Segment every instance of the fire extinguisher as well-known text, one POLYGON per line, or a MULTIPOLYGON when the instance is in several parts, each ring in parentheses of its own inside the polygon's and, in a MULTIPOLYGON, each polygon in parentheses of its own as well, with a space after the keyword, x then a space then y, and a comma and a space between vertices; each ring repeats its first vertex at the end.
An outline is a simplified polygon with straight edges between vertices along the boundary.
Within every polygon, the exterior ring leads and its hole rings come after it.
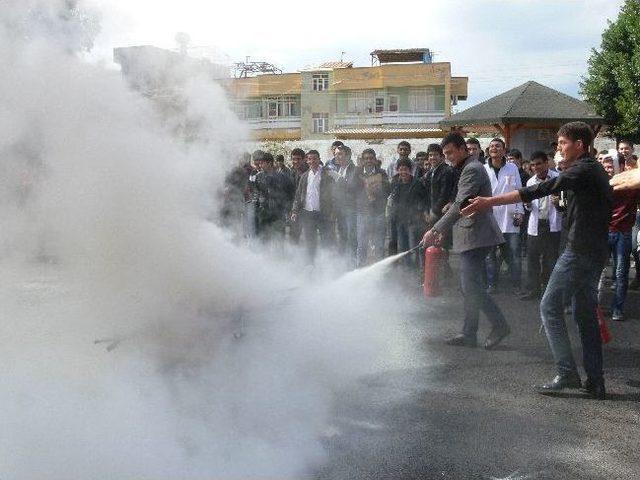
POLYGON ((600 306, 599 305, 596 307, 597 311, 597 318, 599 326, 601 339, 603 344, 609 343, 613 338, 611 333, 608 328, 604 315, 600 306))
POLYGON ((444 251, 441 247, 431 246, 425 250, 424 261, 424 295, 427 297, 434 297, 440 295, 440 286, 438 280, 439 271, 444 257, 444 251))

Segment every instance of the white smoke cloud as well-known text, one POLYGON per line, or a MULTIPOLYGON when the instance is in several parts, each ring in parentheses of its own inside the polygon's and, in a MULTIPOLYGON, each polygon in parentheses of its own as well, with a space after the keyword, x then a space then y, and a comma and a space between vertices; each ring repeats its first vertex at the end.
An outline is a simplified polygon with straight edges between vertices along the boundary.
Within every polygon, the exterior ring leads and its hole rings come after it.
POLYGON ((211 193, 246 132, 230 111, 221 89, 197 77, 180 88, 181 116, 160 118, 152 103, 128 89, 118 73, 82 63, 74 53, 92 43, 86 18, 94 18, 74 2, 33 0, 0 7, 0 262, 3 267, 0 296, 4 316, 0 326, 0 378, 0 477, 21 480, 128 479, 293 478, 324 457, 319 437, 329 418, 334 392, 358 377, 382 367, 407 347, 397 325, 390 321, 403 313, 397 304, 379 296, 380 272, 350 274, 330 284, 312 280, 266 256, 232 244, 225 233, 207 220, 215 206, 211 193), (197 138, 188 145, 171 134, 183 118, 197 119, 197 138))

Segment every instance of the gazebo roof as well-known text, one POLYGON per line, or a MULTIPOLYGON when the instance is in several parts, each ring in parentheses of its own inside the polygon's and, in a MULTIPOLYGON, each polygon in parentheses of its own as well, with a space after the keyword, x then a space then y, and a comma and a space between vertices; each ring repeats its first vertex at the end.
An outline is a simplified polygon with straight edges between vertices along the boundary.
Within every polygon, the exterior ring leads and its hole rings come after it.
POLYGON ((587 103, 533 81, 529 81, 521 85, 440 121, 440 127, 524 123, 547 124, 555 124, 573 121, 581 121, 591 124, 600 124, 605 120, 596 114, 591 106, 587 103))

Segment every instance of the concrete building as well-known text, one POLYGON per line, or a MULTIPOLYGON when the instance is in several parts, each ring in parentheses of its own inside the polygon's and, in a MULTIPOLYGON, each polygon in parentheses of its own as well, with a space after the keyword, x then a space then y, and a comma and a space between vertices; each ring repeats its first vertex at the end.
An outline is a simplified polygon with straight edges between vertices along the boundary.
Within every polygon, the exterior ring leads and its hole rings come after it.
POLYGON ((433 62, 429 49, 412 49, 408 50, 377 50, 371 53, 372 67, 355 67, 349 62, 329 62, 297 73, 269 74, 224 81, 239 117, 249 122, 255 140, 316 140, 333 138, 348 139, 390 139, 439 137, 442 133, 438 122, 451 115, 451 106, 461 100, 466 100, 468 79, 464 77, 452 77, 450 62, 433 62))
POLYGON ((185 51, 177 52, 150 46, 114 48, 114 61, 120 65, 124 76, 133 87, 146 95, 160 100, 170 97, 173 89, 191 75, 204 75, 222 84, 227 91, 239 118, 248 123, 254 140, 266 141, 343 139, 348 140, 368 140, 436 138, 443 135, 438 123, 452 114, 452 105, 467 98, 468 77, 452 77, 450 62, 433 62, 430 49, 378 50, 371 53, 371 67, 354 67, 351 62, 329 62, 294 73, 273 73, 231 78, 229 66, 204 59, 191 58, 185 51))

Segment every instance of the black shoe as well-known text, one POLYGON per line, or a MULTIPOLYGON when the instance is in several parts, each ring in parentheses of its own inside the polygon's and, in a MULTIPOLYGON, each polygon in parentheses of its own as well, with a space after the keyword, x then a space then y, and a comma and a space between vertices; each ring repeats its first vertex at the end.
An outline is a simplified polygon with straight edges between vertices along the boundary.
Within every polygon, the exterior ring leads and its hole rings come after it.
POLYGON ((500 343, 504 338, 510 334, 510 327, 506 326, 501 329, 495 329, 491 331, 484 344, 484 348, 488 350, 492 349, 500 343))
POLYGON ((488 287, 486 289, 486 293, 489 294, 495 294, 497 290, 495 286, 496 285, 488 285, 488 287))
POLYGON ((605 384, 603 379, 596 381, 587 378, 582 388, 583 391, 593 398, 599 400, 605 400, 606 396, 605 384))
POLYGON ((557 375, 552 381, 542 385, 536 386, 536 390, 543 395, 552 395, 566 388, 578 389, 582 386, 579 374, 576 372, 569 374, 557 375))
POLYGON ((447 345, 454 346, 461 346, 475 348, 477 345, 477 341, 474 337, 469 337, 463 334, 460 334, 453 337, 445 342, 447 345))

